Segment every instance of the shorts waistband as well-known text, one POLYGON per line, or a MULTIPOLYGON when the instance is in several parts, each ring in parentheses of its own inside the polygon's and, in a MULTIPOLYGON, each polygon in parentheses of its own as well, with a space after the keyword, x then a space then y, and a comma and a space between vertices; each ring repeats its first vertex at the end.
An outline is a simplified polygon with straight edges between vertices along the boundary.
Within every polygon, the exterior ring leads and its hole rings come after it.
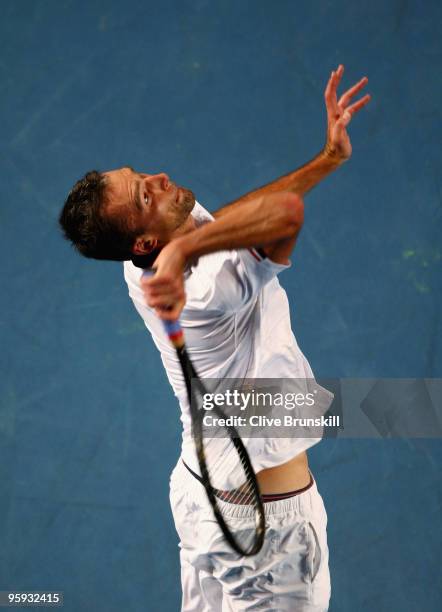
MULTIPOLYGON (((302 488, 294 491, 280 494, 270 494, 262 496, 266 515, 284 514, 290 511, 302 513, 304 508, 308 512, 311 500, 311 495, 317 493, 317 488, 315 480, 310 470, 310 480, 309 484, 302 488)), ((234 499, 241 499, 241 494, 234 491, 220 491, 214 488, 213 490, 218 499, 218 504, 223 515, 241 518, 254 517, 254 506, 242 504, 234 499)), ((197 474, 181 459, 182 464, 192 476, 204 486, 201 476, 197 474)))
POLYGON ((305 486, 299 489, 284 493, 266 494, 261 495, 263 503, 268 503, 274 501, 280 501, 300 494, 306 491, 312 487, 314 482, 313 476, 309 470, 310 479, 309 483, 305 486))

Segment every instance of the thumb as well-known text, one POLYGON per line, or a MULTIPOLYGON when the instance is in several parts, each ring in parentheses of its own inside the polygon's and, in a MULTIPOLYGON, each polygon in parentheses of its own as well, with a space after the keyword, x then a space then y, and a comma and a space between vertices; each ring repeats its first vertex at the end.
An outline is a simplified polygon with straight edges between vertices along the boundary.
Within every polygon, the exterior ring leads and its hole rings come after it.
POLYGON ((346 127, 351 119, 351 114, 346 111, 340 119, 336 123, 334 127, 333 133, 334 141, 339 142, 342 138, 346 136, 346 127))

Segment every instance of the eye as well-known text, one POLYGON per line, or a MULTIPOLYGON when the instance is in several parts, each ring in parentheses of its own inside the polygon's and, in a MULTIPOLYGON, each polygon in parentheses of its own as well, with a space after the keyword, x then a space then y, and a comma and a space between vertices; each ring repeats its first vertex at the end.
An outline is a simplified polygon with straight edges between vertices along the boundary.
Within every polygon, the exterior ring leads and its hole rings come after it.
POLYGON ((144 193, 144 202, 147 206, 149 203, 149 197, 147 193, 144 193))

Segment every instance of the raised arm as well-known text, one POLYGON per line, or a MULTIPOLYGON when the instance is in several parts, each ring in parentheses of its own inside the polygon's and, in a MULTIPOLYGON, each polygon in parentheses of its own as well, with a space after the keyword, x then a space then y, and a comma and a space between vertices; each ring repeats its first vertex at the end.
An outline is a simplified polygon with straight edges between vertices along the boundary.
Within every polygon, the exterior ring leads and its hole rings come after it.
POLYGON ((289 191, 304 195, 322 180, 351 157, 352 149, 347 131, 347 127, 353 115, 366 105, 371 97, 367 94, 354 103, 350 104, 355 95, 367 84, 368 80, 365 76, 342 95, 338 102, 337 95, 337 90, 344 72, 344 66, 340 65, 337 70, 332 72, 324 93, 327 117, 327 134, 324 149, 313 159, 296 170, 264 186, 252 191, 224 206, 214 213, 215 218, 221 218, 230 208, 272 193, 283 191, 289 191))
POLYGON ((347 131, 347 127, 353 115, 369 102, 370 96, 366 95, 350 105, 353 97, 364 87, 368 80, 365 76, 337 100, 337 89, 345 68, 341 65, 330 77, 324 94, 327 112, 327 135, 325 149, 309 163, 295 171, 243 196, 215 213, 215 221, 174 239, 163 248, 155 262, 157 272, 153 278, 143 279, 142 284, 147 303, 156 310, 162 319, 177 319, 185 303, 183 271, 187 262, 196 257, 220 250, 262 246, 269 258, 278 263, 286 263, 295 245, 297 237, 302 226, 304 206, 302 196, 350 157, 352 150, 347 131))

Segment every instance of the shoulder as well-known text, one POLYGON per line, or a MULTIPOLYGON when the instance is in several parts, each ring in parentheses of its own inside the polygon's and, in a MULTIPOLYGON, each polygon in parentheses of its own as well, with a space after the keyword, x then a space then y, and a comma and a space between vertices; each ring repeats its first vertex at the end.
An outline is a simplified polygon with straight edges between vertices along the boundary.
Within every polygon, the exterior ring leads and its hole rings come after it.
POLYGON ((195 201, 195 204, 191 214, 194 219, 196 223, 197 227, 204 224, 215 220, 212 214, 197 201, 195 201))

